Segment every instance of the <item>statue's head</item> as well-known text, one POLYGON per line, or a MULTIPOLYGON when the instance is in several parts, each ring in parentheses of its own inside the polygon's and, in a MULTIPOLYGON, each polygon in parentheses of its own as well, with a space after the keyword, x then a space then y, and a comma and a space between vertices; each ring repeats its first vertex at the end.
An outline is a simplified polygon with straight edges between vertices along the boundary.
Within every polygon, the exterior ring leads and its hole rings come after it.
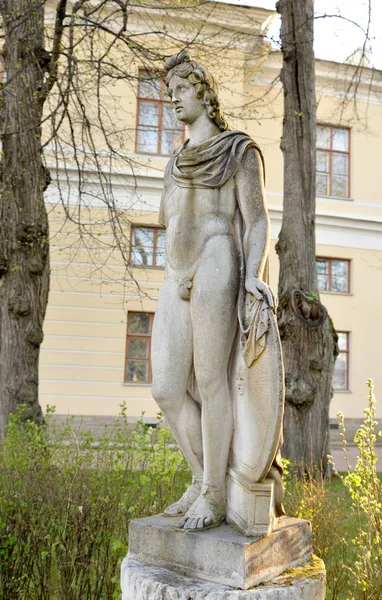
MULTIPOLYGON (((207 112, 208 116, 217 126, 222 131, 228 130, 228 124, 224 117, 221 109, 217 91, 217 85, 211 74, 205 69, 198 65, 198 63, 190 58, 189 53, 184 50, 172 56, 165 62, 164 67, 166 72, 165 81, 170 96, 172 96, 174 87, 173 83, 180 79, 187 80, 188 84, 194 86, 195 95, 207 112)), ((178 119, 187 121, 182 118, 182 110, 175 104, 175 108, 178 119)))

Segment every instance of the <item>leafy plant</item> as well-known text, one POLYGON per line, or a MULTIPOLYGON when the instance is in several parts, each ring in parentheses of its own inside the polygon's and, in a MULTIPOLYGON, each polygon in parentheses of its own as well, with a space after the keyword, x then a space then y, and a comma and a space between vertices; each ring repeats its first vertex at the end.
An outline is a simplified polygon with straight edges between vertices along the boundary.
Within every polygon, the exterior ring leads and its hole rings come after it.
POLYGON ((379 600, 382 596, 382 485, 377 473, 376 465, 377 461, 376 446, 377 434, 376 429, 377 423, 375 406, 376 402, 373 392, 373 381, 368 379, 368 408, 363 411, 365 415, 363 423, 356 433, 354 440, 358 448, 359 453, 354 471, 350 471, 347 455, 345 432, 344 417, 342 413, 338 414, 340 422, 343 447, 349 470, 344 478, 344 484, 349 490, 352 501, 351 508, 353 517, 357 525, 357 531, 352 540, 356 553, 355 559, 349 569, 360 592, 360 597, 369 600, 379 600))
POLYGON ((170 432, 159 415, 155 429, 146 426, 141 419, 133 430, 127 421, 124 406, 121 416, 113 429, 105 429, 103 437, 97 444, 89 431, 76 432, 70 419, 60 431, 49 429, 50 408, 45 425, 41 428, 31 422, 24 422, 21 409, 11 417, 6 438, 0 449, 0 587, 2 600, 112 600, 120 598, 119 581, 120 564, 128 549, 128 523, 132 519, 163 511, 165 506, 181 495, 189 478, 188 469, 180 452, 173 442, 170 432))

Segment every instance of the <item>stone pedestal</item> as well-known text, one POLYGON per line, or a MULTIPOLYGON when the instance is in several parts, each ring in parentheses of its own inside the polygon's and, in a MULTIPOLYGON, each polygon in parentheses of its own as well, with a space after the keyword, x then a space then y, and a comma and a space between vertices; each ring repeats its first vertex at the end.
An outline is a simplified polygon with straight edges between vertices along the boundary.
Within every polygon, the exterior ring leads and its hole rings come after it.
POLYGON ((229 467, 227 475, 227 521, 234 524, 245 536, 267 536, 272 532, 277 523, 277 519, 275 515, 274 480, 266 479, 261 483, 252 483, 242 477, 233 469, 229 467))
POLYGON ((125 559, 122 565, 122 600, 281 600, 325 600, 326 579, 325 574, 325 568, 321 560, 314 557, 312 561, 303 566, 293 569, 265 584, 260 587, 249 590, 239 590, 226 586, 188 577, 162 568, 147 566, 128 558, 125 559))
POLYGON ((307 562, 312 555, 311 528, 309 521, 285 517, 280 518, 273 532, 266 537, 262 536, 245 537, 230 525, 224 524, 217 528, 198 532, 184 532, 176 529, 179 519, 159 515, 134 521, 130 524, 129 535, 129 558, 145 565, 174 571, 188 577, 194 577, 211 582, 245 590, 270 580, 287 570, 307 562))

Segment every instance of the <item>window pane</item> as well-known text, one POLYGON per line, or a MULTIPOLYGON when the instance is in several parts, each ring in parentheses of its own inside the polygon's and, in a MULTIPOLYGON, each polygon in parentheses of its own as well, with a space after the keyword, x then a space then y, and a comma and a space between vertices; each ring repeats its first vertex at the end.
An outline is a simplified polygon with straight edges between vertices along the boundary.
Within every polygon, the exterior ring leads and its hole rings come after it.
POLYGON ((182 131, 162 131, 162 143, 161 154, 165 155, 172 154, 175 148, 180 145, 182 138, 182 131))
POLYGON ((316 191, 317 195, 328 195, 329 191, 328 190, 328 183, 329 179, 328 175, 324 175, 322 174, 316 173, 316 191))
POLYGON ((153 253, 154 233, 153 229, 138 228, 134 228, 133 233, 132 263, 132 264, 136 265, 140 265, 153 266, 153 253))
POLYGON ((174 110, 172 106, 167 104, 163 104, 163 115, 162 128, 165 129, 181 129, 179 121, 177 121, 174 110))
POLYGON ((137 150, 141 152, 158 153, 158 131, 153 129, 147 129, 140 127, 138 130, 138 139, 137 150))
POLYGON ((332 180, 332 194, 333 196, 342 197, 347 197, 348 195, 348 181, 347 177, 337 176, 339 175, 333 175, 332 180))
POLYGON ((317 129, 317 147, 322 148, 330 148, 330 128, 328 127, 318 126, 317 129))
POLYGON ((136 338, 129 338, 128 341, 128 358, 148 358, 148 349, 149 345, 148 343, 148 339, 136 338))
MULTIPOLYGON (((347 350, 347 340, 348 338, 347 333, 341 332, 337 332, 338 338, 338 345, 339 349, 343 351, 347 350)), ((338 360, 339 356, 337 359, 338 360)))
POLYGON ((327 152, 317 151, 317 163, 316 167, 317 171, 329 172, 329 153, 327 152))
POLYGON ((139 90, 139 96, 143 98, 160 99, 160 77, 154 74, 143 73, 141 74, 139 90))
POLYGON ((332 291, 337 292, 344 293, 348 292, 348 279, 344 277, 334 277, 333 275, 332 280, 332 291))
POLYGON ((159 266, 164 267, 165 265, 165 242, 166 238, 165 231, 163 230, 159 230, 158 228, 157 236, 156 257, 156 265, 159 266))
POLYGON ((128 334, 150 334, 150 315, 146 313, 129 313, 128 318, 128 334))
MULTIPOLYGON (((347 369, 347 354, 344 353, 340 353, 337 358, 336 361, 333 375, 333 379, 332 384, 335 389, 347 389, 347 383, 346 379, 347 369)), ((346 335, 345 333, 341 335, 346 335)))
POLYGON ((126 371, 126 380, 132 382, 148 382, 148 361, 127 360, 126 371))
POLYGON ((335 151, 336 150, 348 151, 348 130, 344 129, 340 129, 334 128, 333 131, 332 136, 333 134, 332 141, 332 147, 335 151))
POLYGON ((348 172, 348 155, 344 154, 336 153, 332 153, 332 168, 333 174, 338 175, 343 175, 347 176, 348 172))
POLYGON ((327 291, 328 289, 328 275, 318 274, 317 279, 318 277, 318 290, 321 291, 327 291))
POLYGON ((347 389, 346 378, 346 372, 342 371, 339 371, 335 370, 333 374, 333 378, 332 383, 334 389, 337 390, 345 390, 347 389))
POLYGON ((328 273, 329 269, 329 264, 327 260, 317 259, 316 260, 316 267, 317 273, 328 273))
POLYGON ((332 270, 333 276, 343 277, 347 277, 348 275, 348 268, 349 264, 348 261, 333 260, 332 263, 332 270))
POLYGON ((158 119, 159 105, 157 104, 145 102, 141 102, 139 106, 139 124, 144 125, 149 125, 158 127, 158 119))

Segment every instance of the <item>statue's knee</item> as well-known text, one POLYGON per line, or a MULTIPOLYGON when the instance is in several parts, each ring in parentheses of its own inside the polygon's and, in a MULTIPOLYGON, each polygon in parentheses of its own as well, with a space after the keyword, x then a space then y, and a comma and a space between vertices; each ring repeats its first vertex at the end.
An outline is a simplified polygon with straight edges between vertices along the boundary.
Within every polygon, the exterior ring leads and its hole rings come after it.
POLYGON ((161 382, 153 382, 152 387, 152 395, 154 399, 162 411, 165 413, 168 408, 170 408, 173 403, 173 396, 170 389, 168 385, 166 385, 161 382))

